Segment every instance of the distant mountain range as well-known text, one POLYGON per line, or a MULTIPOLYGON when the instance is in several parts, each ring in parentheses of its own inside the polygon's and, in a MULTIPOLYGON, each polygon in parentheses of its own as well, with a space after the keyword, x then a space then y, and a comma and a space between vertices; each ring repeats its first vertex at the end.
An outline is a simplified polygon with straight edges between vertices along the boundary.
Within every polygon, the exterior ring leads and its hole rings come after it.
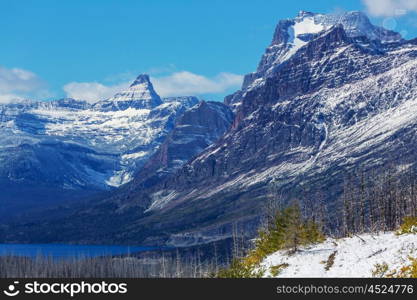
MULTIPOLYGON (((0 215, 9 217, 15 213, 22 213, 29 209, 43 209, 49 205, 56 205, 65 200, 73 200, 86 197, 98 192, 118 187, 132 180, 134 174, 142 168, 175 127, 176 121, 186 111, 201 101, 195 97, 186 97, 160 98, 155 91, 147 75, 139 75, 128 89, 117 94, 112 98, 92 104, 72 99, 65 99, 49 102, 25 102, 0 105, 0 189, 2 193, 2 204, 0 215)), ((224 125, 221 130, 214 129, 212 139, 222 134, 226 129, 224 125)), ((174 169, 190 158, 185 152, 181 161, 177 160, 174 169)), ((218 112, 229 111, 225 105, 220 104, 218 112)), ((190 150, 190 155, 197 154, 190 150)))
MULTIPOLYGON (((293 19, 283 20, 278 23, 271 43, 266 50, 256 71, 245 76, 241 90, 227 97, 224 103, 201 103, 188 110, 183 100, 176 100, 178 108, 173 110, 167 100, 157 98, 151 90, 140 95, 153 101, 137 102, 140 107, 130 108, 136 91, 130 90, 86 109, 97 114, 95 121, 104 119, 107 113, 111 114, 112 129, 103 133, 103 126, 92 127, 96 135, 87 139, 89 143, 93 141, 107 149, 113 149, 117 166, 104 177, 93 176, 80 182, 103 182, 115 186, 126 183, 101 199, 91 202, 89 206, 55 218, 50 213, 49 218, 35 223, 14 225, 9 227, 5 240, 32 242, 63 242, 161 244, 181 246, 205 243, 230 237, 237 223, 241 231, 250 236, 254 234, 262 208, 271 197, 279 196, 286 200, 295 198, 303 191, 314 197, 315 193, 326 191, 326 201, 330 211, 340 192, 346 172, 360 168, 364 170, 377 170, 388 164, 409 168, 415 167, 417 159, 417 40, 403 40, 400 34, 373 25, 362 12, 349 12, 337 15, 316 14, 302 11, 293 19), (147 128, 153 128, 145 144, 145 125, 156 121, 153 113, 165 105, 171 108, 172 124, 168 119, 147 128), (141 122, 123 127, 122 115, 129 111, 144 112, 142 116, 135 115, 141 122), (131 158, 132 163, 122 164, 123 156, 131 158)), ((65 122, 49 122, 40 129, 37 120, 47 114, 43 112, 26 118, 31 135, 41 132, 54 132, 54 136, 65 135, 58 141, 69 141, 73 138, 66 130, 65 122)), ((71 123, 81 127, 78 131, 82 134, 85 123, 79 118, 71 123)), ((139 85, 149 86, 149 80, 138 79, 139 85)), ((8 138, 15 138, 9 129, 8 138)), ((11 128, 17 126, 15 121, 10 123, 11 128)))

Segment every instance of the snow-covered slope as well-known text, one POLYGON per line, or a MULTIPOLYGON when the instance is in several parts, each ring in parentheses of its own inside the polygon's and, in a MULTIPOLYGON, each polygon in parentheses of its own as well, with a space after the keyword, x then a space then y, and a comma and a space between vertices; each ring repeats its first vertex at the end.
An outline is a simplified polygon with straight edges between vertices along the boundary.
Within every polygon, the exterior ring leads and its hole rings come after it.
MULTIPOLYGON (((288 251, 282 250, 270 255, 260 264, 265 270, 265 277, 271 277, 271 267, 284 265, 277 277, 356 277, 374 277, 375 264, 387 264, 389 269, 387 273, 400 270, 400 268, 410 264, 409 257, 417 258, 417 234, 411 234, 397 235, 391 231, 386 233, 370 234, 364 234, 347 238, 339 239, 328 239, 324 242, 319 244, 303 248, 294 254, 288 254, 288 251)), ((377 274, 380 276, 384 274, 377 274)))

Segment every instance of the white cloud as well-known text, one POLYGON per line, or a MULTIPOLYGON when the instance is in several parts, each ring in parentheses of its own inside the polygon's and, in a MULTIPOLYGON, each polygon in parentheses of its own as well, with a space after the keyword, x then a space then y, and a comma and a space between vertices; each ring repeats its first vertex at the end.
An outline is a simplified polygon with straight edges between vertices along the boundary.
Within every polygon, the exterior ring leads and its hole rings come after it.
POLYGON ((6 94, 0 93, 0 104, 16 102, 23 100, 24 100, 24 97, 20 96, 21 95, 11 94, 6 94))
POLYGON ((27 70, 16 68, 7 68, 0 66, 0 103, 7 103, 27 98, 36 94, 41 94, 45 95, 46 91, 44 89, 44 82, 34 73, 27 70))
POLYGON ((368 11, 371 15, 376 16, 400 16, 405 14, 408 12, 417 12, 417 0, 362 0, 368 11))
MULTIPOLYGON (((176 72, 168 76, 160 77, 152 77, 151 80, 157 93, 162 97, 175 96, 196 95, 225 92, 228 88, 239 88, 242 83, 243 76, 227 72, 220 73, 216 76, 211 78, 185 71, 176 72)), ((92 103, 109 98, 118 92, 128 87, 133 80, 113 85, 107 85, 96 82, 73 82, 66 84, 63 88, 66 93, 67 97, 85 100, 92 103)))
POLYGON ((186 71, 182 71, 171 74, 170 76, 151 78, 157 92, 162 96, 200 95, 202 94, 221 93, 230 88, 239 88, 242 83, 243 76, 231 73, 223 72, 212 78, 207 77, 186 71))
POLYGON ((73 82, 66 84, 63 88, 66 93, 67 97, 88 101, 88 102, 92 103, 109 98, 118 92, 128 87, 130 83, 123 83, 115 85, 108 86, 100 83, 94 82, 73 82))

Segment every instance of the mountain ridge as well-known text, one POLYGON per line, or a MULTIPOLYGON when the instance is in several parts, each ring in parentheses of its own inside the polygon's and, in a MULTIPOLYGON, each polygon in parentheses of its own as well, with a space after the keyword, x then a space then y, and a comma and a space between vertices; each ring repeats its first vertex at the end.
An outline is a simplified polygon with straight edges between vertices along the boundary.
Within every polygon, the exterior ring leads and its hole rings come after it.
POLYGON ((125 184, 133 179, 133 174, 139 171, 175 127, 177 119, 201 101, 196 97, 188 96, 161 98, 156 94, 148 75, 140 74, 129 88, 108 99, 91 104, 85 101, 66 98, 47 102, 25 101, 0 105, 0 135, 2 139, 0 146, 0 180, 3 191, 3 214, 24 213, 24 202, 32 202, 29 206, 40 210, 43 205, 59 205, 62 199, 70 201, 72 193, 77 198, 89 198, 91 193, 107 191, 125 184), (44 187, 45 192, 38 193, 35 186, 44 187), (51 200, 42 202, 42 198, 51 200), (31 201, 24 200, 31 196, 31 201))

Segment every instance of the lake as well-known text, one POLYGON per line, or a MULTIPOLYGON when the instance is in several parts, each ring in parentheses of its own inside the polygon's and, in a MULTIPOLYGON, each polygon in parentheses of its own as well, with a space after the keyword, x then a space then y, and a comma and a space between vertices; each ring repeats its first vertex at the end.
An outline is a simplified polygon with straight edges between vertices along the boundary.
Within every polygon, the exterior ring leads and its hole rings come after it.
POLYGON ((0 256, 10 255, 17 256, 35 257, 40 255, 49 257, 58 258, 97 257, 97 256, 120 255, 150 250, 155 250, 160 248, 154 247, 128 246, 115 246, 111 245, 107 246, 97 245, 76 245, 54 244, 0 244, 0 256))

